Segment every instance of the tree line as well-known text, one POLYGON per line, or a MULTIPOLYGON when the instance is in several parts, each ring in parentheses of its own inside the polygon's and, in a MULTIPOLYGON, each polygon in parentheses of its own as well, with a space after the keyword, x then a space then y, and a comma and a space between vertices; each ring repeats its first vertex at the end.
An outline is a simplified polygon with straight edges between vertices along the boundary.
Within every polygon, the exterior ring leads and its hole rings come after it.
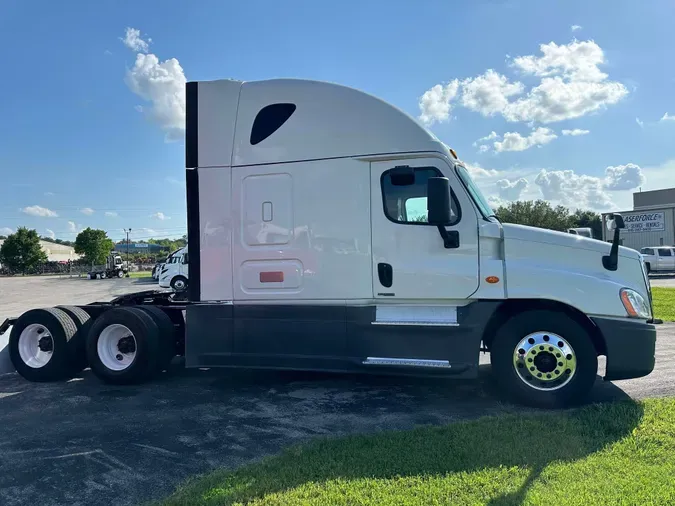
POLYGON ((542 200, 532 201, 515 201, 494 210, 501 222, 518 224, 560 231, 566 231, 570 228, 591 228, 594 238, 602 240, 602 222, 601 215, 593 211, 576 209, 573 213, 566 207, 559 205, 554 207, 549 202, 542 200))
MULTIPOLYGON (((30 274, 40 272, 40 268, 48 263, 48 258, 40 243, 40 240, 74 247, 75 253, 83 256, 73 264, 94 265, 104 264, 107 257, 115 247, 115 243, 108 236, 104 230, 87 228, 79 233, 74 242, 48 238, 40 237, 36 230, 23 227, 19 227, 16 232, 7 236, 0 236, 4 241, 0 249, 0 262, 4 272, 13 273, 30 274)), ((160 246, 162 250, 160 257, 164 256, 169 252, 185 246, 187 242, 187 236, 180 239, 150 239, 146 241, 137 241, 160 246)), ((151 263, 157 259, 146 253, 136 253, 128 256, 130 261, 151 263)), ((126 241, 121 241, 117 244, 126 244, 126 241)))

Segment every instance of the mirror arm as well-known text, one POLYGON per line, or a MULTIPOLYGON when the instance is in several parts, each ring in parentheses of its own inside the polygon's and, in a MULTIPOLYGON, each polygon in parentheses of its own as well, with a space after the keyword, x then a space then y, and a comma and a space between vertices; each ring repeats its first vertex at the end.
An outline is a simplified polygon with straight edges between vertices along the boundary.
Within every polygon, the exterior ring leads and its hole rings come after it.
POLYGON ((437 225, 439 233, 442 238, 446 249, 452 249, 459 248, 459 235, 458 231, 447 231, 444 225, 437 225))

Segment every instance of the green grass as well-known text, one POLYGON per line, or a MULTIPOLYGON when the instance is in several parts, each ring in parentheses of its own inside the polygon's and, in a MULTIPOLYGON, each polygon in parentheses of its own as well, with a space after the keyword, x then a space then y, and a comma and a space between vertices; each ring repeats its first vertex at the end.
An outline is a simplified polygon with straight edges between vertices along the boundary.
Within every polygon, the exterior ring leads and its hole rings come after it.
POLYGON ((137 272, 130 272, 129 275, 130 278, 150 278, 152 274, 151 271, 139 271, 137 272))
POLYGON ((189 481, 173 495, 157 504, 165 506, 250 504, 257 505, 418 505, 579 505, 675 505, 675 398, 640 402, 627 401, 583 407, 577 410, 525 415, 506 415, 436 427, 423 427, 404 432, 390 432, 337 439, 321 439, 285 450, 281 454, 232 471, 219 471, 189 481))
POLYGON ((665 321, 675 321, 675 288, 656 287, 652 287, 652 293, 654 312, 655 318, 659 318, 665 321))

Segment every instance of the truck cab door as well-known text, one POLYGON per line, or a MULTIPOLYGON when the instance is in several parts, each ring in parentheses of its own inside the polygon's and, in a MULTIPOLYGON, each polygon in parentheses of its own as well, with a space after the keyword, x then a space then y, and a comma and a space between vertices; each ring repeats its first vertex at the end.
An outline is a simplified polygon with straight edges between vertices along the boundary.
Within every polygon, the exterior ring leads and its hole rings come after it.
POLYGON ((475 209, 463 188, 455 172, 443 158, 425 158, 396 161, 371 162, 371 206, 373 285, 373 295, 376 299, 419 300, 468 299, 479 287, 478 218, 475 209), (427 223, 427 183, 429 178, 441 176, 449 179, 451 191, 451 213, 454 220, 446 229, 453 239, 446 244, 440 234, 438 228, 427 223))

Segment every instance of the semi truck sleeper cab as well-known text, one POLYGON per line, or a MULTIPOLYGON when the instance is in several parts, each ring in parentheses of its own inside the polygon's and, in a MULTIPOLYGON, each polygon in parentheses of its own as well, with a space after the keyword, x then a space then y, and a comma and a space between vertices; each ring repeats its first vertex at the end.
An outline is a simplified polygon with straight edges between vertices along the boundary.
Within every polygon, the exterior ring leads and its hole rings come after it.
MULTIPOLYGON (((608 244, 576 235, 499 222, 467 168, 450 149, 409 115, 372 95, 338 84, 295 79, 275 79, 252 82, 229 80, 189 82, 186 88, 186 173, 190 280, 187 301, 161 291, 142 292, 84 306, 33 310, 14 320, 9 346, 16 369, 28 380, 49 380, 78 373, 87 364, 103 382, 132 383, 149 379, 177 354, 184 354, 186 367, 248 367, 477 377, 480 350, 490 353, 492 371, 506 395, 535 406, 568 405, 583 400, 596 379, 599 354, 607 357, 605 380, 645 376, 654 369, 655 331, 648 279, 637 251, 608 244)), ((618 214, 612 222, 617 229, 623 225, 618 214)))

